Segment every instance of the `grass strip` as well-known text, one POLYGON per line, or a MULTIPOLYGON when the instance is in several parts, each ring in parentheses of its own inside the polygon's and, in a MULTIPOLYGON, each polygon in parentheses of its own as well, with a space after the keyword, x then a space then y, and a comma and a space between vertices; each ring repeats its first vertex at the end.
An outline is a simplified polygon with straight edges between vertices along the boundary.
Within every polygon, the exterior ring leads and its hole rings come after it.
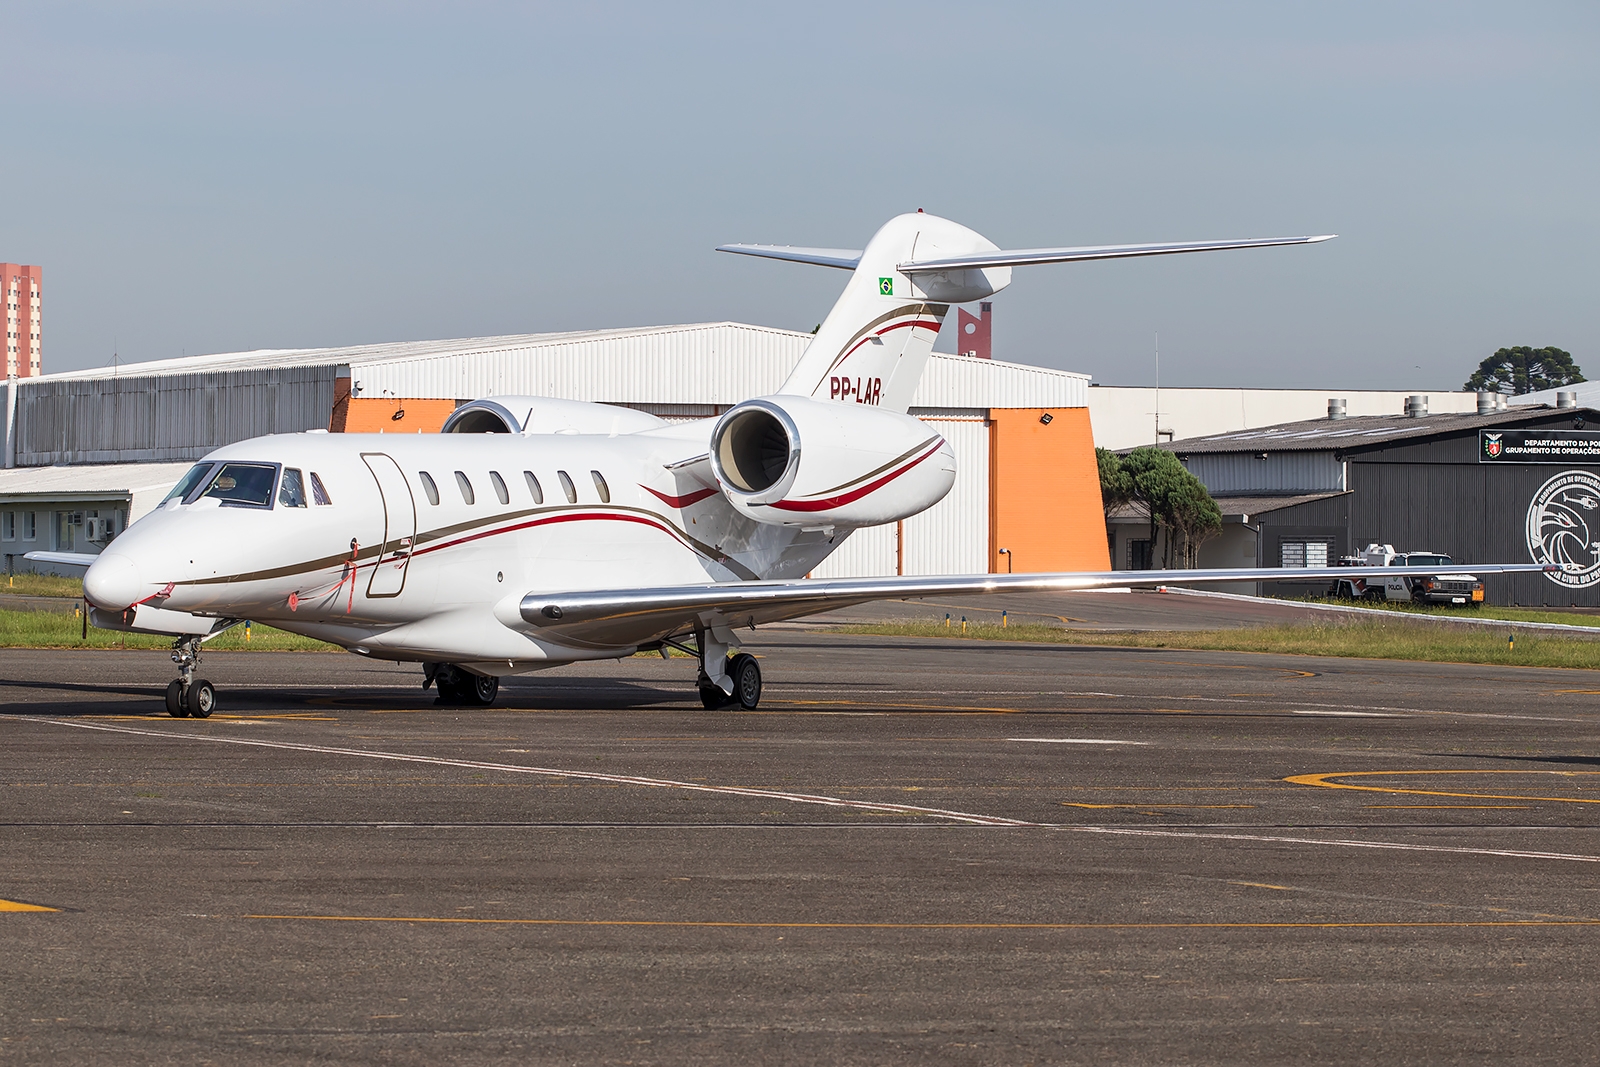
POLYGON ((1427 605, 1396 601, 1357 602, 1324 598, 1304 598, 1304 601, 1287 601, 1293 603, 1331 604, 1401 614, 1413 614, 1470 619, 1493 619, 1505 621, 1550 623, 1577 626, 1600 627, 1600 616, 1574 611, 1491 605, 1474 608, 1446 605, 1427 605))
POLYGON ((0 581, 0 593, 31 596, 82 598, 82 579, 30 573, 3 576, 5 581, 0 581))
POLYGON ((1600 669, 1600 642, 1578 637, 1516 634, 1513 647, 1502 633, 1415 627, 1398 621, 1364 619, 1201 631, 1114 632, 1073 630, 1037 624, 1002 626, 986 623, 969 623, 965 633, 957 626, 946 627, 942 622, 912 622, 849 625, 829 628, 833 632, 864 635, 1018 641, 1053 644, 1271 653, 1292 655, 1600 669))
MULTIPOLYGON (((156 635, 138 634, 89 627, 86 639, 82 637, 82 620, 72 609, 62 611, 26 611, 0 610, 0 647, 23 648, 170 649, 174 638, 156 635)), ((207 651, 342 651, 339 647, 259 624, 252 624, 248 641, 243 626, 237 626, 204 644, 207 651)))

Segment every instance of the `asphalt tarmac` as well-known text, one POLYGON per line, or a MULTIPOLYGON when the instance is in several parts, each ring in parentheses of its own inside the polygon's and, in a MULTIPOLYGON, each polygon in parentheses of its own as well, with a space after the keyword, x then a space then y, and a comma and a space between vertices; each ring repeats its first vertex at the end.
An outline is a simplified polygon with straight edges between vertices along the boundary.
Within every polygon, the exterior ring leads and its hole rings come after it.
POLYGON ((704 712, 693 692, 693 661, 639 657, 506 680, 492 710, 436 708, 416 669, 323 654, 210 654, 203 666, 222 698, 211 720, 171 720, 160 707, 170 668, 162 652, 0 652, 0 979, 0 1060, 9 1063, 1190 1063, 1587 1062, 1596 1042, 1594 959, 1600 950, 1600 673, 1138 649, 1100 649, 765 631, 752 635, 767 684, 758 712, 704 712))

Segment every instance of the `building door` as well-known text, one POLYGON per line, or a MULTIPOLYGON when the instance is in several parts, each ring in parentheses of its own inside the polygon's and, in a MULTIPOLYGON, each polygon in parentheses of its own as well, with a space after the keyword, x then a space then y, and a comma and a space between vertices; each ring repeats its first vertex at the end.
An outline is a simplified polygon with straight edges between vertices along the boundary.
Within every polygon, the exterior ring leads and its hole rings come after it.
POLYGON ((372 598, 397 597, 403 588, 416 530, 416 509, 410 487, 399 467, 391 457, 381 453, 363 453, 362 458, 375 478, 383 501, 385 517, 385 529, 382 550, 369 580, 367 596, 372 598))

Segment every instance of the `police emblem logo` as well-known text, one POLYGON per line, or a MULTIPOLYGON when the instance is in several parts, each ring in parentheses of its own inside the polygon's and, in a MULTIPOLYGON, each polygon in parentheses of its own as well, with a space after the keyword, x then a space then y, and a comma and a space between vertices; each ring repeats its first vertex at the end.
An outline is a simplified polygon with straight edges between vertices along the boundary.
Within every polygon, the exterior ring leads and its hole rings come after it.
POLYGON ((1502 452, 1503 444, 1500 433, 1486 433, 1484 436, 1484 448, 1486 456, 1490 458, 1497 458, 1502 452))
POLYGON ((1561 571, 1547 573, 1546 577, 1560 586, 1571 588, 1587 588, 1600 583, 1600 476, 1585 470, 1568 470, 1549 479, 1533 497, 1527 513, 1526 536, 1529 552, 1535 563, 1560 565, 1561 571))

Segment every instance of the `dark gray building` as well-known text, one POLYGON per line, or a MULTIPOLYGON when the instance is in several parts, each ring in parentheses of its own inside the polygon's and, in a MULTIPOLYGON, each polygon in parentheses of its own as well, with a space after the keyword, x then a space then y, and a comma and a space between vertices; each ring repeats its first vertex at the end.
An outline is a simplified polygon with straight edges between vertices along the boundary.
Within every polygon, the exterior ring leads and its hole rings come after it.
MULTIPOLYGON (((1224 513, 1224 533, 1201 548, 1200 564, 1209 567, 1326 565, 1376 542, 1399 550, 1445 552, 1461 563, 1551 562, 1567 568, 1562 574, 1486 577, 1487 599, 1498 604, 1600 606, 1600 414, 1588 408, 1539 405, 1488 410, 1480 414, 1426 414, 1424 408, 1407 415, 1341 418, 1333 404, 1331 417, 1173 442, 1169 447, 1208 488, 1224 513)), ((1148 527, 1132 515, 1112 522, 1115 566, 1138 566, 1148 549, 1148 527)), ((1264 583, 1261 593, 1295 596, 1315 590, 1303 584, 1264 583)))

